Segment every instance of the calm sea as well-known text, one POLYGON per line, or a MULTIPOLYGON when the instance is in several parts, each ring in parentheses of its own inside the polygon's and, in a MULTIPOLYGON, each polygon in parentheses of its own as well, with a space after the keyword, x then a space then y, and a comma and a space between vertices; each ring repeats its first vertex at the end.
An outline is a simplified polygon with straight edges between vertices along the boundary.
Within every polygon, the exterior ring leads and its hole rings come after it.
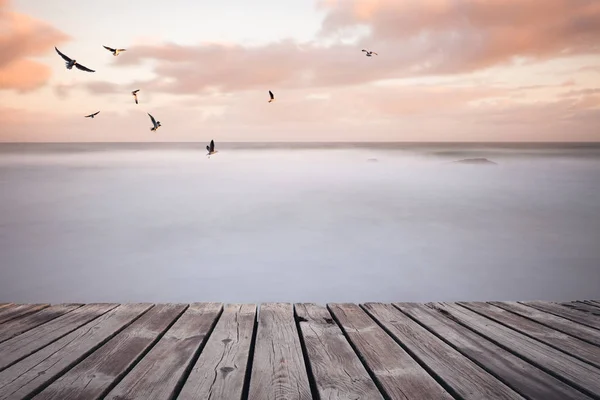
POLYGON ((216 142, 219 153, 208 159, 203 144, 0 144, 0 302, 127 302, 131 301, 160 302, 220 301, 225 302, 309 301, 314 302, 501 300, 558 300, 600 298, 600 144, 420 144, 414 143, 260 144, 216 142), (456 165, 450 161, 484 156, 498 165, 456 165))

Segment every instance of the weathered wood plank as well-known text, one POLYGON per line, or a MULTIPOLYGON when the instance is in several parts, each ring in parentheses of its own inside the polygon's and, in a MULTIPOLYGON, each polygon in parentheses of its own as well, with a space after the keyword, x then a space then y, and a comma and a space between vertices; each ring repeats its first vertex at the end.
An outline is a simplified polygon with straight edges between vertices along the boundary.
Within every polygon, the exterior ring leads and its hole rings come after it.
POLYGON ((593 306, 598 309, 599 312, 600 310, 600 303, 598 303, 592 300, 584 300, 586 301, 581 301, 587 305, 592 306, 593 306))
POLYGON ((107 395, 104 399, 123 400, 136 400, 171 399, 176 395, 185 373, 201 348, 222 310, 222 303, 193 303, 159 341, 125 377, 107 395))
POLYGON ((21 334, 0 344, 0 371, 60 338, 116 307, 119 304, 89 304, 51 321, 21 334))
MULTIPOLYGON (((34 313, 43 309, 49 306, 49 304, 20 304, 18 305, 14 305, 10 307, 6 307, 5 309, 0 309, 0 325, 17 318, 19 318, 29 314, 34 313)), ((0 326, 0 330, 3 329, 1 325, 0 326)))
POLYGON ((99 399, 134 366, 150 347, 156 343, 160 337, 184 311, 188 305, 178 304, 160 304, 155 306, 78 364, 55 381, 33 399, 38 400, 76 400, 80 399, 93 400, 99 399))
POLYGON ((17 319, 11 320, 0 326, 0 343, 17 336, 22 333, 61 316, 82 306, 79 304, 60 304, 45 308, 35 313, 30 314, 17 319))
POLYGON ((524 398, 488 373, 468 358, 463 355, 418 324, 390 304, 368 303, 363 306, 368 313, 384 327, 388 333, 404 346, 412 355, 418 359, 458 395, 463 399, 522 399, 524 398))
POLYGON ((513 389, 529 399, 552 400, 585 400, 591 398, 513 354, 465 327, 422 304, 408 303, 395 303, 394 305, 426 327, 457 350, 489 371, 500 379, 513 389))
POLYGON ((342 328, 345 334, 355 350, 378 381, 380 387, 384 390, 388 397, 397 400, 417 399, 422 400, 430 399, 434 400, 453 399, 436 380, 432 377, 370 317, 358 306, 354 304, 329 304, 328 308, 342 328))
POLYGON ((600 310, 596 307, 580 302, 576 301, 577 302, 561 303, 560 302, 561 305, 581 311, 585 313, 590 313, 594 315, 600 315, 600 310))
POLYGON ((600 392, 600 369, 533 339, 458 305, 443 303, 435 303, 430 306, 447 316, 474 330, 505 349, 514 353, 544 370, 559 376, 564 380, 593 397, 597 397, 600 392))
POLYGON ((600 318, 596 318, 594 315, 576 310, 553 303, 537 301, 530 301, 526 302, 518 302, 520 303, 537 309, 546 312, 550 313, 593 328, 600 330, 600 318))
POLYGON ((491 304, 540 323, 593 344, 600 346, 600 331, 587 326, 575 323, 567 319, 520 304, 516 302, 489 302, 491 304))
POLYGON ((258 325, 249 392, 249 400, 307 400, 312 398, 298 332, 296 327, 292 305, 285 303, 263 303, 260 308, 258 325))
POLYGON ((249 358, 250 349, 256 320, 256 304, 227 304, 224 310, 191 372, 177 398, 179 400, 205 399, 216 400, 230 400, 241 399, 249 358))
POLYGON ((126 304, 116 308, 72 332, 6 369, 0 373, 0 399, 7 399, 28 398, 38 392, 67 370, 77 363, 88 354, 100 346, 151 307, 151 304, 126 304))
POLYGON ((487 318, 491 319, 517 331, 579 359, 600 368, 600 348, 594 345, 546 326, 510 312, 493 305, 481 302, 460 302, 459 304, 487 318))
POLYGON ((361 399, 374 400, 383 398, 372 379, 329 312, 325 307, 314 304, 296 304, 295 309, 303 339, 306 347, 307 357, 318 392, 322 399, 337 400, 357 400, 361 399))

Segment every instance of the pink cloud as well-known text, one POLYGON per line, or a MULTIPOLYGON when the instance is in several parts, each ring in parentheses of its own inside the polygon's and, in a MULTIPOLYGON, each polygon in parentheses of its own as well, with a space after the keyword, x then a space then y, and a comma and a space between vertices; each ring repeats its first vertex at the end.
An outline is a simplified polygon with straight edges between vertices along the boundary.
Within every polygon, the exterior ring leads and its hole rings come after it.
POLYGON ((20 91, 32 90, 44 85, 50 77, 50 68, 45 65, 31 59, 31 57, 42 55, 51 49, 55 45, 70 38, 55 28, 44 22, 9 10, 7 1, 0 1, 0 24, 3 28, 0 32, 0 89, 14 89, 20 91))
MULTIPOLYGON (((536 0, 349 0, 339 1, 327 0, 318 4, 328 12, 323 24, 323 35, 362 25, 370 28, 370 33, 355 44, 336 43, 327 47, 319 42, 300 43, 290 40, 249 47, 232 44, 204 44, 184 46, 172 43, 131 46, 127 56, 114 60, 116 66, 142 66, 147 61, 154 61, 153 71, 157 77, 147 81, 132 82, 132 86, 142 86, 149 90, 174 94, 208 93, 212 91, 231 92, 250 90, 317 88, 358 85, 384 79, 405 78, 418 76, 466 73, 511 62, 514 57, 542 59, 580 54, 600 54, 600 18, 600 2, 593 0, 550 0, 543 2, 536 0), (379 56, 368 58, 360 51, 365 47, 377 51, 379 56)), ((105 85, 100 91, 114 91, 118 88, 105 85)))
POLYGON ((422 60, 430 62, 423 68, 433 73, 449 73, 470 71, 508 62, 514 57, 543 58, 568 54, 600 53, 600 2, 588 0, 404 0, 348 0, 324 2, 320 5, 328 11, 323 27, 322 35, 327 35, 352 26, 365 25, 372 31, 362 43, 391 50, 389 44, 395 44, 395 51, 404 51, 415 42, 427 51, 422 60))

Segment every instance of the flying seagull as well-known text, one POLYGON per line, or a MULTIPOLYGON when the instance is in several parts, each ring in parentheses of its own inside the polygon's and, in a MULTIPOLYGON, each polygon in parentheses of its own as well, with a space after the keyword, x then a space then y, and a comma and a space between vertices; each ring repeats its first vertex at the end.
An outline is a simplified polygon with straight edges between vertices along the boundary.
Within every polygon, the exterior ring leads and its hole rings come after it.
POLYGON ((274 93, 273 95, 272 91, 269 90, 270 100, 268 101, 269 103, 275 100, 274 97, 274 93))
POLYGON ((370 51, 363 49, 362 52, 365 52, 367 57, 371 57, 374 53, 374 55, 379 55, 376 52, 370 51))
POLYGON ((154 117, 148 113, 153 124, 153 127, 149 129, 152 131, 156 131, 161 125, 160 121, 156 121, 154 117))
POLYGON ((92 114, 84 116, 87 118, 89 117, 93 118, 101 111, 98 111, 92 114))
POLYGON ((78 63, 77 63, 75 59, 71 59, 61 52, 55 47, 56 52, 65 60, 66 64, 66 68, 70 70, 74 66, 79 69, 84 71, 91 72, 95 72, 95 71, 88 68, 78 63))
POLYGON ((125 49, 114 49, 103 45, 103 47, 113 53, 113 56, 118 56, 120 52, 123 52, 127 50, 125 49))
POLYGON ((214 140, 211 140, 210 145, 207 145, 206 148, 208 152, 207 155, 210 159, 210 155, 217 153, 218 151, 213 150, 215 149, 214 140))
POLYGON ((139 89, 135 90, 131 92, 133 96, 135 99, 135 103, 138 104, 137 92, 139 92, 139 89))

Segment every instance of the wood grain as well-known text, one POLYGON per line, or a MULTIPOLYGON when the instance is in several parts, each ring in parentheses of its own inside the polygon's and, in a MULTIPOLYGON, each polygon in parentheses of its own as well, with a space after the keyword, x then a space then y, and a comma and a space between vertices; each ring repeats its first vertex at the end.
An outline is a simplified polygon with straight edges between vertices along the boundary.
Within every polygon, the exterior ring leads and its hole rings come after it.
POLYGON ((305 400, 312 399, 306 368, 304 361, 298 332, 296 327, 292 305, 287 303, 264 303, 260 307, 255 348, 248 399, 253 400, 305 400))
POLYGON ((600 330, 600 319, 591 314, 582 312, 571 308, 561 306, 557 304, 553 303, 537 301, 531 301, 527 302, 518 302, 520 303, 537 309, 546 312, 559 316, 584 325, 600 330))
POLYGON ((524 399, 522 397, 460 353, 408 317, 390 304, 368 303, 363 306, 371 316, 380 322, 383 327, 415 357, 417 358, 450 387, 463 399, 468 400, 493 398, 494 399, 524 399))
POLYGON ((470 328, 509 351, 532 363, 542 369, 561 377, 561 379, 567 382, 590 395, 595 396, 600 392, 600 370, 591 365, 540 342, 484 317, 461 306, 448 303, 436 303, 429 305, 444 315, 470 328))
POLYGON ((181 304, 160 304, 155 306, 105 344, 59 378, 34 398, 38 400, 76 400, 81 399, 92 400, 99 399, 129 371, 157 341, 160 337, 183 312, 188 306, 181 304))
POLYGON ((230 400, 241 399, 249 358, 250 349, 256 320, 256 304, 229 304, 225 306, 224 311, 185 383, 177 400, 207 399, 214 400, 230 400))
POLYGON ((13 303, 0 303, 0 311, 1 311, 7 308, 16 305, 13 303))
POLYGON ((369 400, 384 399, 358 357, 329 312, 325 307, 309 303, 304 304, 296 304, 295 309, 303 339, 305 344, 308 359, 318 392, 321 398, 331 400, 357 400, 362 399, 369 400))
POLYGON ((22 333, 52 320, 78 308, 82 305, 80 304, 60 304, 45 308, 39 311, 5 323, 0 326, 0 343, 17 336, 22 333))
POLYGON ((123 379, 120 383, 106 395, 105 399, 120 400, 158 400, 174 398, 179 390, 180 380, 183 385, 184 374, 197 355, 220 314, 222 309, 222 303, 193 303, 148 353, 123 379))
POLYGON ((426 327, 461 353, 489 371, 517 392, 530 399, 551 400, 584 400, 590 398, 577 390, 499 346, 481 336, 469 329, 431 309, 422 304, 410 303, 395 303, 394 305, 408 315, 426 327))
POLYGON ((576 301, 573 302, 561 303, 561 305, 581 311, 586 313, 590 313, 594 315, 600 316, 600 309, 592 305, 589 305, 582 302, 576 301))
POLYGON ((349 303, 342 304, 329 304, 328 308, 341 327, 356 352, 366 365, 388 397, 393 399, 438 400, 453 398, 433 378, 369 316, 357 305, 349 303))
POLYGON ((516 302, 489 302, 491 304, 535 321, 562 332, 586 341, 595 345, 600 346, 600 331, 587 326, 575 323, 567 319, 520 304, 516 302))
POLYGON ((594 345, 546 326, 505 310, 494 305, 480 302, 462 302, 457 303, 477 313, 500 323, 539 341, 600 368, 600 347, 594 345))
MULTIPOLYGON (((49 304, 22 304, 18 305, 14 305, 0 310, 0 324, 4 324, 5 323, 12 320, 29 314, 34 313, 45 308, 49 306, 49 304)), ((0 325, 0 330, 3 327, 0 325)))
POLYGON ((0 373, 0 399, 6 399, 27 398, 45 387, 63 373, 105 342, 151 307, 149 304, 126 304, 118 307, 97 318, 6 369, 0 373))
POLYGON ((119 304, 88 304, 69 313, 19 335, 0 344, 0 371, 64 336, 114 308, 119 304))

